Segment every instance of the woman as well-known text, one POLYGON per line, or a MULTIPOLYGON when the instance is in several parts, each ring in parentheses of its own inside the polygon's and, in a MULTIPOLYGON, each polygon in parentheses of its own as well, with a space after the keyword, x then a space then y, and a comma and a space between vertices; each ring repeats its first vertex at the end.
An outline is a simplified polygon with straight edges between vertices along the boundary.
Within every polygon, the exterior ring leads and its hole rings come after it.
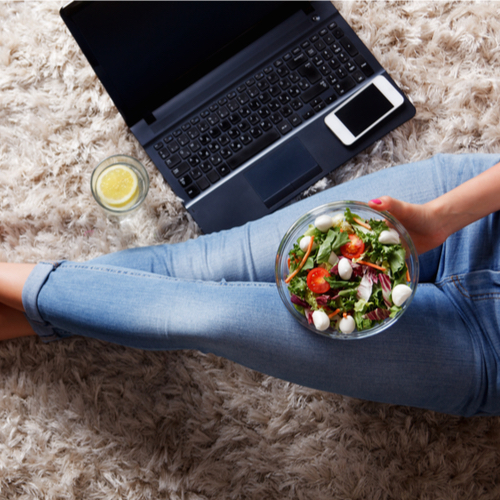
POLYGON ((3 338, 38 334, 45 342, 74 335, 83 335, 142 349, 196 349, 222 356, 264 373, 310 387, 374 401, 415 406, 458 415, 500 414, 499 374, 500 334, 500 250, 497 239, 500 233, 500 155, 443 155, 423 162, 387 169, 332 188, 242 227, 177 244, 133 249, 104 256, 85 263, 0 264, 0 295, 3 338), (374 337, 356 341, 331 340, 308 331, 296 322, 282 304, 274 282, 275 255, 281 238, 290 225, 305 212, 324 203, 343 199, 368 200, 371 208, 390 211, 408 229, 421 256, 420 284, 410 307, 394 326, 374 337))

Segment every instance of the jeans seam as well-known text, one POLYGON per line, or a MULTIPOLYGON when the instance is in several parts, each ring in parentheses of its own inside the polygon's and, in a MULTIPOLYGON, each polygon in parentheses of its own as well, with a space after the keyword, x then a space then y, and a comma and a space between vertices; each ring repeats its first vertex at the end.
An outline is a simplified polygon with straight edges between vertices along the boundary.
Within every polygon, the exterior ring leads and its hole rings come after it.
POLYGON ((500 293, 475 294, 470 294, 460 281, 460 277, 457 275, 452 275, 447 281, 452 283, 461 295, 465 298, 476 301, 496 299, 500 299, 500 293))
POLYGON ((64 268, 84 269, 107 273, 149 278, 163 280, 178 282, 189 281, 211 286, 229 286, 227 285, 242 287, 275 287, 276 283, 250 282, 227 282, 224 278, 220 281, 196 280, 198 279, 189 280, 181 278, 160 275, 153 273, 146 273, 129 270, 115 269, 106 267, 71 264, 66 263, 64 268))

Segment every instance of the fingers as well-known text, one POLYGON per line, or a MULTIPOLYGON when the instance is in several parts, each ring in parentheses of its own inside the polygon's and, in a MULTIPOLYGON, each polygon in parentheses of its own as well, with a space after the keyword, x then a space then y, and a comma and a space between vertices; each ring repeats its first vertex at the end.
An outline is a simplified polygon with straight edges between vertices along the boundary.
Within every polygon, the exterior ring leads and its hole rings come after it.
POLYGON ((370 207, 378 211, 386 211, 390 213, 397 219, 401 221, 405 221, 407 219, 412 216, 411 204, 398 200, 389 196, 382 196, 382 197, 369 201, 368 203, 370 207))
POLYGON ((369 207, 378 211, 389 211, 389 207, 393 206, 393 201, 397 201, 388 196, 382 196, 382 197, 375 199, 369 201, 368 203, 369 207))

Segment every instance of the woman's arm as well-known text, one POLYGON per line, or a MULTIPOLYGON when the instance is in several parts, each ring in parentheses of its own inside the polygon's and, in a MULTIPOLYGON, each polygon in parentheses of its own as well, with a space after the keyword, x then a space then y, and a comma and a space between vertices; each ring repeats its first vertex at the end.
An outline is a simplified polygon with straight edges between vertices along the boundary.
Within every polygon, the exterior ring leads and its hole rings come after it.
POLYGON ((489 169, 445 194, 423 205, 417 205, 405 202, 386 196, 369 202, 369 206, 377 210, 386 210, 399 220, 411 235, 419 254, 424 253, 440 245, 452 234, 475 221, 500 209, 500 162, 489 169))

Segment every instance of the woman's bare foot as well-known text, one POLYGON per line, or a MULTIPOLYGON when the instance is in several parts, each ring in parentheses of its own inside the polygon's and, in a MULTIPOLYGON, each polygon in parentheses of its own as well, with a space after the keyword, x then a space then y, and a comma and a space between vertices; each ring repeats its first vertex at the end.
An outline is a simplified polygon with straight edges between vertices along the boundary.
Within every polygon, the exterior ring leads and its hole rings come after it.
POLYGON ((0 303, 0 341, 15 338, 36 335, 25 316, 22 312, 0 303))

